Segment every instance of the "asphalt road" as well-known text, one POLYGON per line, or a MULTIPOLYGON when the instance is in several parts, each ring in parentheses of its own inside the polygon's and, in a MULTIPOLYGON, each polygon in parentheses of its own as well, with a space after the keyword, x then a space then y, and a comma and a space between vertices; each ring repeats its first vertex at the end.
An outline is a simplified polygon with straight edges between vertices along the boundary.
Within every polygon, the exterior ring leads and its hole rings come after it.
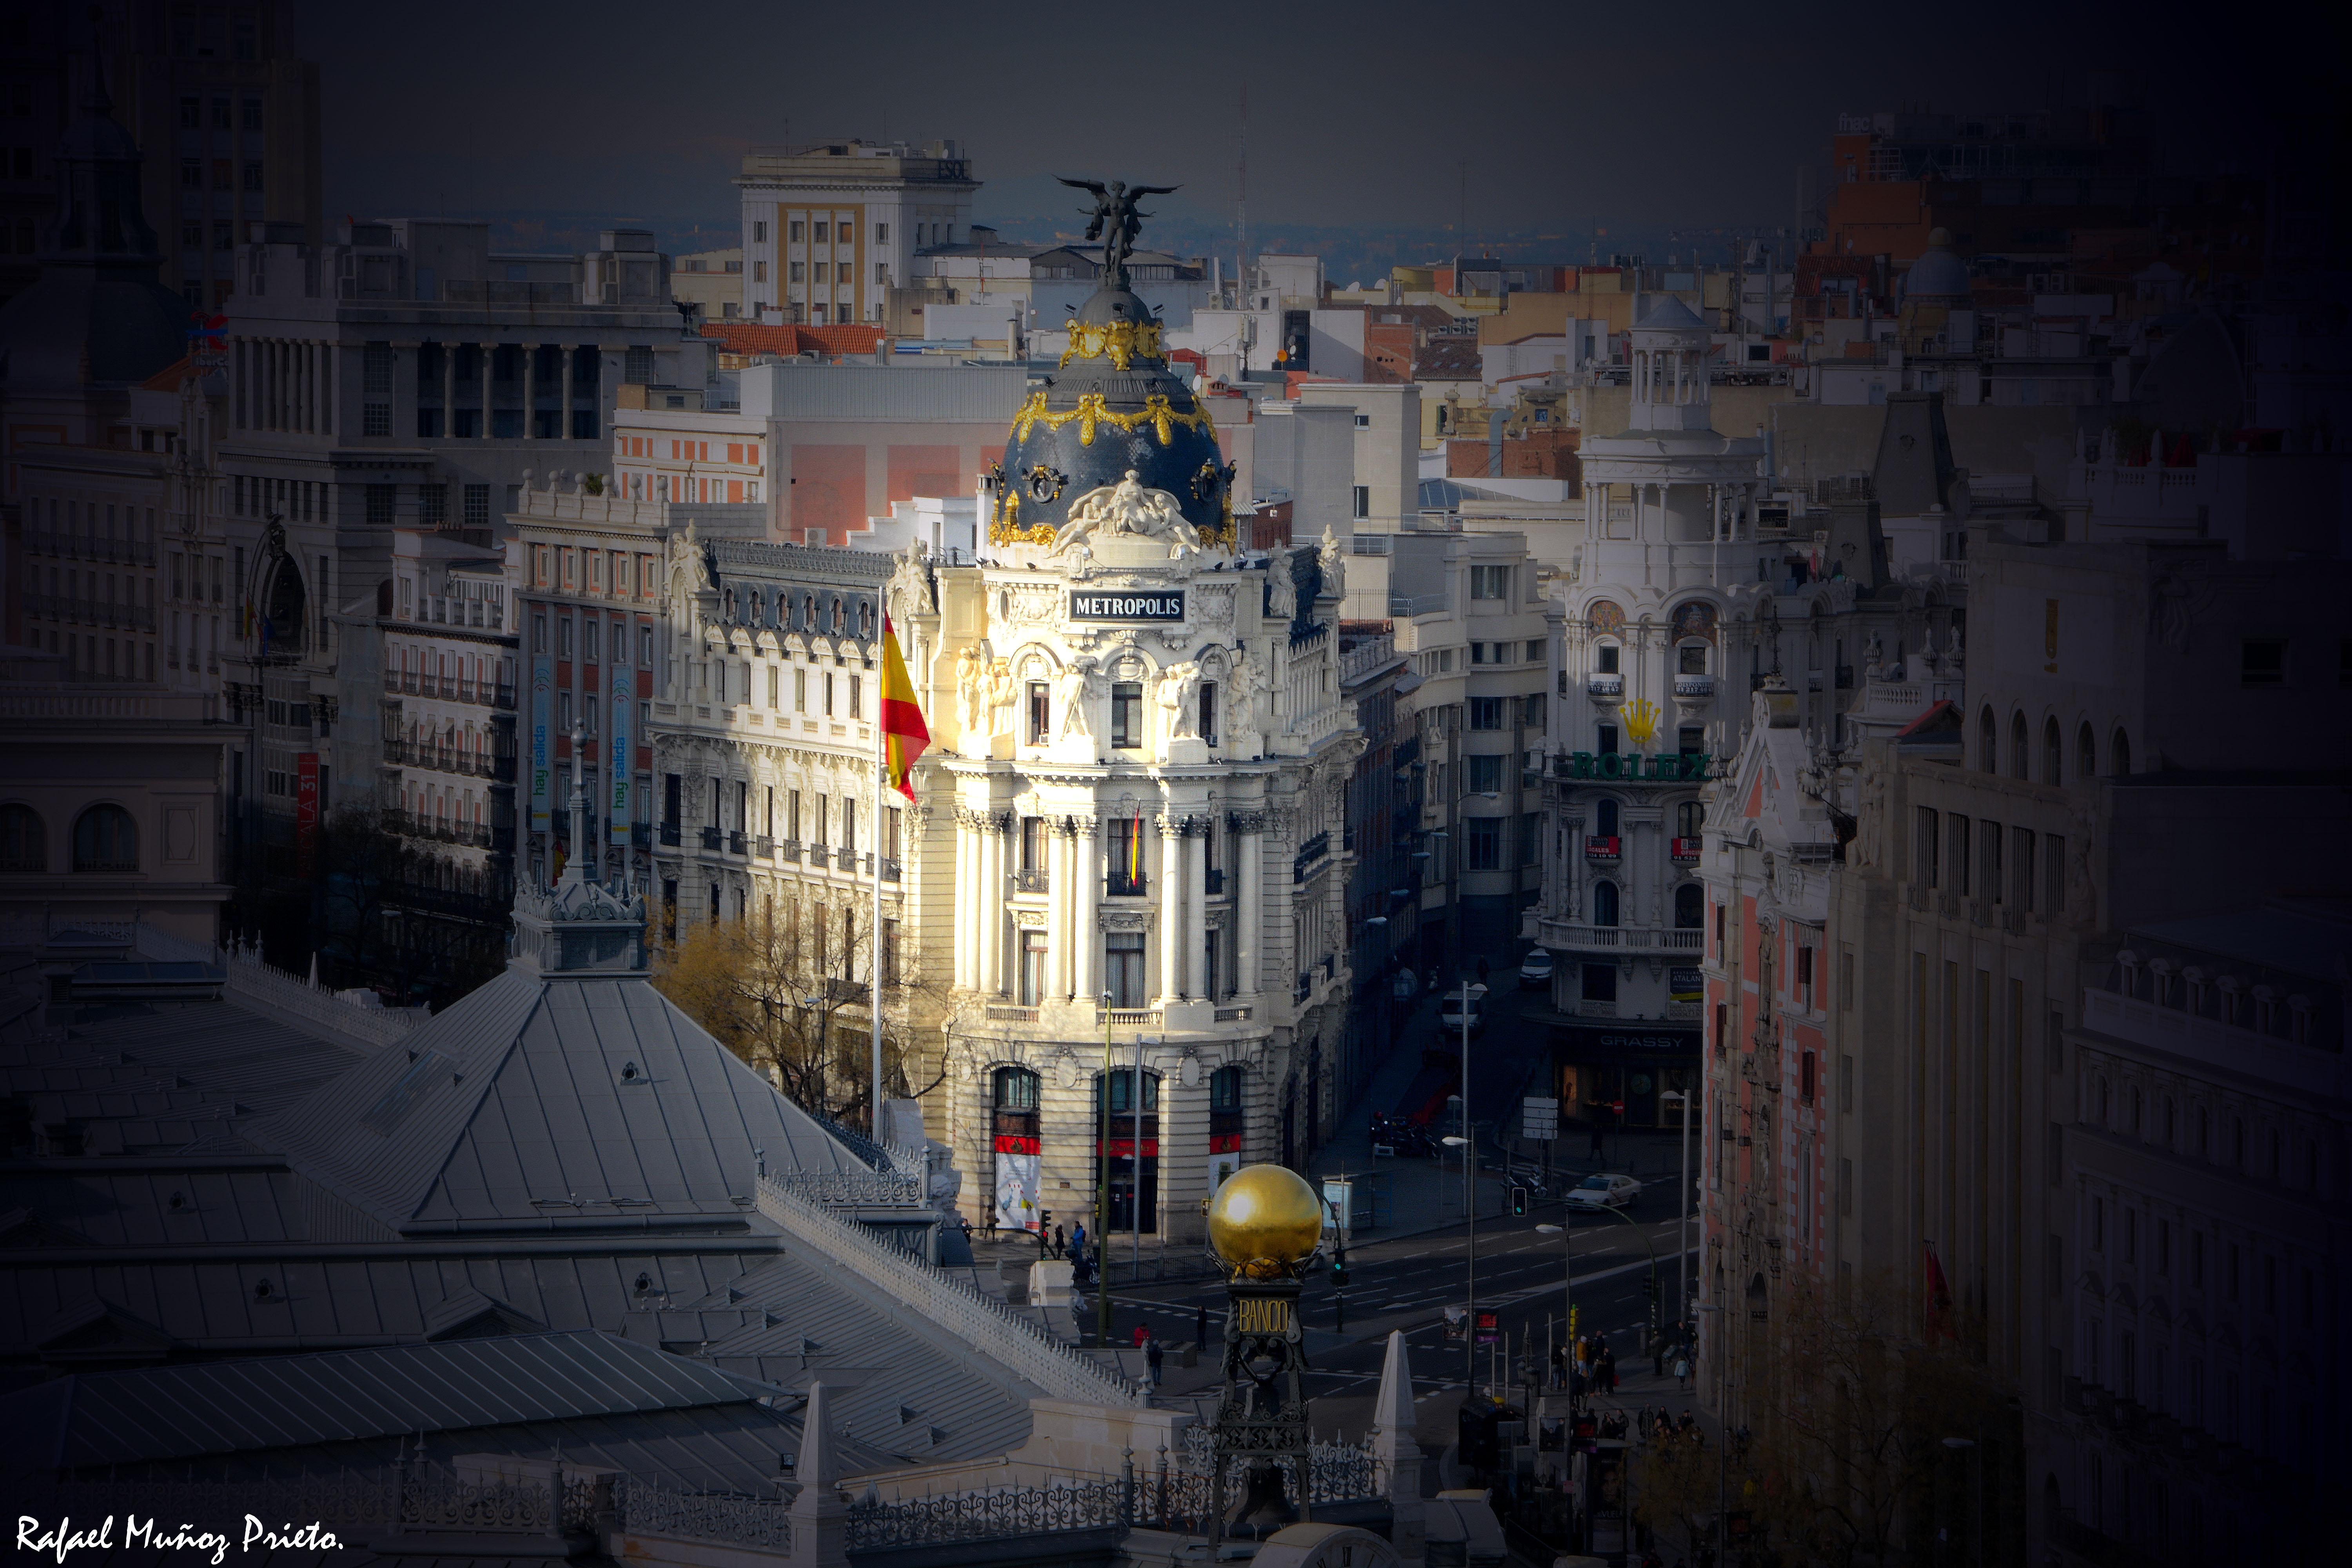
MULTIPOLYGON (((1479 1307, 1496 1310, 1513 1357, 1532 1347, 1539 1363, 1564 1323, 1562 1239, 1537 1232, 1538 1223, 1559 1224, 1565 1207, 1558 1194, 1591 1168, 1623 1171, 1631 1160, 1646 1186, 1618 1216, 1580 1211, 1572 1218, 1576 1303, 1583 1329, 1606 1332, 1625 1371, 1639 1354, 1649 1313, 1644 1287, 1654 1268, 1669 1312, 1677 1289, 1675 1152, 1671 1138, 1631 1135, 1612 1139, 1603 1162, 1592 1162, 1585 1140, 1554 1145, 1558 1168, 1548 1195, 1537 1195, 1525 1217, 1486 1213, 1475 1229, 1463 1225, 1391 1240, 1371 1233, 1349 1248, 1349 1282, 1343 1290, 1333 1288, 1328 1266, 1310 1274, 1300 1306, 1311 1338, 1307 1393, 1316 1402, 1318 1422, 1359 1432, 1377 1384, 1389 1331, 1405 1331, 1418 1397, 1432 1414, 1458 1401, 1468 1370, 1465 1345, 1444 1340, 1444 1309, 1466 1305, 1474 1287, 1479 1307)), ((1472 1117, 1479 1123, 1514 1121, 1520 1096, 1541 1089, 1547 1032, 1517 1025, 1520 1005, 1541 995, 1516 988, 1516 956, 1489 979, 1486 1027, 1472 1043, 1472 1117)), ((1203 1281, 1118 1288, 1112 1295, 1122 1341, 1140 1318, 1167 1342, 1193 1340, 1202 1306, 1208 1309, 1212 1346, 1227 1303, 1222 1285, 1203 1281)), ((1505 1153, 1482 1136, 1482 1208, 1503 1202, 1505 1153)), ((1416 1051, 1437 1043, 1433 1005, 1425 1002, 1402 1031, 1395 1049, 1416 1051)), ((1173 1392, 1206 1380, 1208 1356, 1201 1368, 1170 1382, 1173 1392)), ((1486 1384, 1492 1363, 1482 1347, 1476 1373, 1486 1384)), ((1520 1156, 1538 1154, 1537 1145, 1519 1145, 1520 1156)), ((1696 1216, 1687 1236, 1696 1247, 1696 1216)))

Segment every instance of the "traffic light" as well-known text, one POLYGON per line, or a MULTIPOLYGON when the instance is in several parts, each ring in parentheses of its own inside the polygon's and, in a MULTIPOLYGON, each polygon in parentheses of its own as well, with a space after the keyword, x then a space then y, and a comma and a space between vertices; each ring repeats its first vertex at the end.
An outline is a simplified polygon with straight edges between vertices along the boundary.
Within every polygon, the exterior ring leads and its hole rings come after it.
POLYGON ((1343 1288, 1348 1284, 1349 1275, 1345 1257, 1336 1258, 1331 1267, 1330 1277, 1331 1283, 1335 1289, 1343 1288))
POLYGON ((1571 1305, 1569 1315, 1569 1337, 1571 1344, 1580 1337, 1580 1308, 1571 1305))
POLYGON ((1522 1184, 1514 1184, 1510 1190, 1510 1198, 1512 1213, 1516 1216, 1523 1216, 1528 1214, 1529 1195, 1528 1187, 1522 1184))

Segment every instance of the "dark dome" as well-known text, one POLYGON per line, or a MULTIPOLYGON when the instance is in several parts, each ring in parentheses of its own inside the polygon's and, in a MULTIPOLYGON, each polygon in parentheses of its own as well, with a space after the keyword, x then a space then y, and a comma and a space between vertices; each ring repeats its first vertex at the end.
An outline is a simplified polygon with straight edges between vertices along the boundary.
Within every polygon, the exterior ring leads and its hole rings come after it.
POLYGON ((1229 470, 1218 443, 1213 424, 1184 382, 1170 372, 1163 355, 1160 326, 1142 301, 1124 287, 1104 287, 1087 300, 1070 323, 1070 344, 1056 373, 1032 394, 1013 422, 1001 469, 989 536, 992 543, 1046 542, 1066 521, 1072 502, 1097 489, 1116 484, 1131 469, 1141 486, 1173 494, 1186 521, 1200 531, 1204 546, 1234 544, 1229 470))

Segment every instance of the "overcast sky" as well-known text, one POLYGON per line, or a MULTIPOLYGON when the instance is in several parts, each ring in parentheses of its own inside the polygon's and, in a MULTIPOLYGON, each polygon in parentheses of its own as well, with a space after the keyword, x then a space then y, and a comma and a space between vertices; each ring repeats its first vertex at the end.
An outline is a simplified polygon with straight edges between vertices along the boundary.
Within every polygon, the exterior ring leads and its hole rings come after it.
MULTIPOLYGON (((1195 0, 1178 5, 781 4, 410 0, 304 7, 298 47, 321 65, 330 211, 602 213, 662 222, 734 216, 730 176, 747 144, 842 137, 962 140, 983 184, 975 216, 1014 220, 1060 209, 1048 176, 1064 172, 1185 186, 1167 210, 1221 223, 1234 211, 1245 83, 1252 221, 1339 226, 1451 225, 1465 205, 1471 231, 1777 225, 1790 220, 1800 163, 1822 160, 1837 113, 1894 108, 2021 108, 2084 102, 2095 68, 2113 67, 2156 107, 2177 159, 2204 159, 2245 121, 2231 64, 2243 13, 2202 9, 2181 33, 2158 9, 1991 0, 1771 3, 1402 5, 1195 0)), ((2293 70, 2303 50, 2286 48, 2270 68, 2293 70)))

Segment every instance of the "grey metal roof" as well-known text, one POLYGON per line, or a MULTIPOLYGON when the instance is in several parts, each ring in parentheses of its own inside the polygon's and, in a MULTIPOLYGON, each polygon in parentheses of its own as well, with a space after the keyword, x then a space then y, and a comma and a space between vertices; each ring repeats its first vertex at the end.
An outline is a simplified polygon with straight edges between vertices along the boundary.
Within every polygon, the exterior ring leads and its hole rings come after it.
MULTIPOLYGON (((599 1332, 547 1333, 79 1375, 70 1379, 68 1422, 55 1462, 74 1467, 352 1440, 363 1437, 726 1404, 771 1396, 777 1391, 737 1374, 599 1332)), ((8 1424, 24 1394, 0 1397, 0 1424, 8 1424)))
POLYGON ((411 1034, 405 1049, 381 1053, 252 1131, 361 1210, 393 1226, 531 1222, 551 1225, 742 1217, 761 1157, 770 1170, 858 1168, 843 1146, 640 978, 540 976, 511 969, 411 1034))

